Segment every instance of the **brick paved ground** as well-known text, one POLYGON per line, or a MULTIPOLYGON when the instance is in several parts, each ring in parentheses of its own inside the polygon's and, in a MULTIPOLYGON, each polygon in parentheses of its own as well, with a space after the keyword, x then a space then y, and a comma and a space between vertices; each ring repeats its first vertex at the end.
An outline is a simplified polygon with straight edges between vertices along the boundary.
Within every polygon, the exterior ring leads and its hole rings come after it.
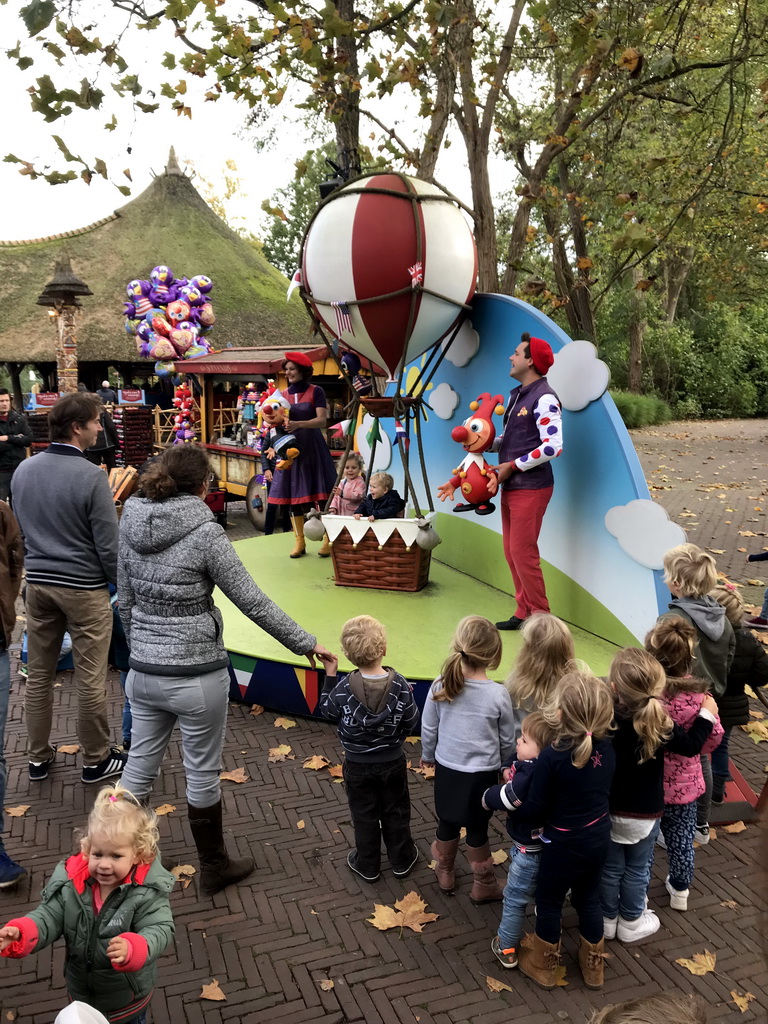
MULTIPOLYGON (((334 731, 324 723, 300 720, 288 731, 275 728, 273 712, 252 718, 244 706, 232 706, 224 760, 227 770, 244 765, 250 778, 243 786, 225 782, 225 815, 232 848, 255 856, 258 868, 247 883, 207 900, 198 898, 195 882, 172 896, 177 929, 175 946, 163 957, 151 1017, 158 1024, 345 1024, 464 1024, 584 1022, 593 1008, 618 999, 674 988, 701 993, 711 1006, 712 1021, 736 1014, 729 990, 757 996, 742 1020, 764 1020, 768 1014, 768 971, 761 954, 760 921, 755 894, 764 888, 757 865, 760 837, 754 825, 736 836, 723 833, 697 853, 697 874, 687 915, 670 911, 664 891, 665 854, 660 851, 649 896, 664 926, 651 942, 635 950, 612 943, 604 993, 586 991, 574 966, 575 934, 573 911, 566 911, 564 948, 569 985, 548 994, 538 990, 516 972, 503 972, 488 948, 500 913, 497 907, 473 908, 468 899, 468 872, 462 860, 460 885, 454 897, 441 896, 428 864, 433 825, 432 784, 413 774, 411 781, 415 834, 423 858, 411 878, 399 883, 387 871, 373 887, 351 875, 344 863, 352 838, 343 788, 327 773, 303 769, 303 758, 318 753, 338 764, 339 748, 334 731), (366 922, 376 902, 389 903, 415 888, 440 917, 420 934, 376 931, 366 922), (717 952, 717 973, 696 979, 673 961, 707 949, 717 952), (267 749, 282 742, 290 744, 297 760, 269 765, 267 749), (227 996, 226 1002, 200 1001, 201 986, 216 978, 227 996), (486 976, 505 982, 513 991, 489 992, 486 976), (328 992, 320 987, 328 978, 335 983, 328 992)), ((649 480, 665 474, 673 490, 655 492, 674 516, 686 506, 697 513, 697 542, 729 551, 761 500, 761 424, 669 425, 635 435, 649 480), (702 481, 737 483, 740 475, 747 486, 712 492, 696 490, 702 481)), ((45 782, 32 785, 27 778, 22 716, 23 680, 14 678, 7 742, 9 770, 7 805, 30 804, 25 816, 9 819, 8 850, 30 869, 30 879, 16 890, 0 890, 0 914, 7 919, 27 910, 58 859, 73 848, 73 829, 83 825, 94 793, 79 782, 75 756, 66 755, 45 782)), ((23 961, 0 963, 0 1019, 47 1024, 66 999, 62 984, 63 950, 59 944, 23 961)), ((155 804, 174 803, 178 809, 160 822, 164 850, 183 863, 193 863, 178 745, 173 742, 155 793, 155 804)), ((63 673, 57 691, 55 738, 61 743, 76 742, 71 673, 63 673)), ((754 786, 762 785, 767 752, 740 733, 733 740, 735 759, 754 786)), ((109 677, 112 719, 118 729, 120 696, 116 677, 109 677)), ((506 847, 500 823, 494 823, 493 848, 506 847)), ((234 515, 230 536, 251 533, 234 515)), ((406 747, 415 765, 419 744, 406 747)))

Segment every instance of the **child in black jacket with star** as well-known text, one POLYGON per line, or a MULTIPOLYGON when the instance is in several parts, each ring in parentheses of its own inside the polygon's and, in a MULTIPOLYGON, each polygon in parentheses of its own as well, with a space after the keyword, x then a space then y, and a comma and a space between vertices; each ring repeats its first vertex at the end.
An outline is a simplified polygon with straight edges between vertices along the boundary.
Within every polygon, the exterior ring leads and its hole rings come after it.
POLYGON ((346 657, 358 669, 337 680, 335 663, 326 663, 326 678, 319 704, 320 713, 329 720, 338 723, 338 734, 345 752, 344 777, 355 834, 356 848, 348 853, 347 866, 367 882, 375 882, 380 875, 381 841, 383 837, 393 874, 398 878, 407 877, 419 857, 410 832, 410 803, 406 762, 403 750, 404 738, 413 733, 420 718, 409 683, 394 669, 381 665, 387 649, 386 631, 377 620, 365 615, 348 620, 342 630, 341 645, 346 657))
POLYGON ((393 489, 394 481, 391 475, 384 473, 375 473, 371 476, 369 493, 357 509, 354 515, 356 519, 366 518, 372 521, 379 519, 394 518, 403 510, 405 503, 397 491, 393 489))

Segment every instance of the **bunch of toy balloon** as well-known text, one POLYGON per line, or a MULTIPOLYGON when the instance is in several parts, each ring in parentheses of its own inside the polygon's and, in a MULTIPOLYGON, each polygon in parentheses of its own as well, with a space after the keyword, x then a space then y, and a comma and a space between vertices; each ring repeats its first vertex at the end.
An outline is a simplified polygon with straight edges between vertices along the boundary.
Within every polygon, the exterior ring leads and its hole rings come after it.
POLYGON ((174 421, 175 436, 174 445, 195 442, 196 433, 193 425, 196 417, 196 413, 190 389, 186 383, 180 383, 175 390, 173 404, 177 411, 174 421))
POLYGON ((190 279, 183 277, 176 279, 168 266, 160 265, 153 268, 149 280, 133 279, 127 286, 128 301, 123 304, 127 333, 135 337, 139 357, 157 359, 155 370, 159 376, 170 376, 174 361, 204 356, 212 350, 206 338, 216 320, 210 296, 213 285, 211 279, 204 275, 195 275, 190 279))

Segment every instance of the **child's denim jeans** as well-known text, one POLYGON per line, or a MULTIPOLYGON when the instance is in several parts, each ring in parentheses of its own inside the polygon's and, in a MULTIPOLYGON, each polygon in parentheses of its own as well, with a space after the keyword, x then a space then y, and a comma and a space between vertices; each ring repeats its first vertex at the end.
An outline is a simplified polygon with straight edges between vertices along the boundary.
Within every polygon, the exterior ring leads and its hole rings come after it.
POLYGON ((510 864, 507 883, 505 888, 502 916, 498 931, 499 946, 503 949, 518 949, 521 937, 527 905, 534 901, 541 857, 541 851, 525 852, 513 844, 510 850, 510 864))

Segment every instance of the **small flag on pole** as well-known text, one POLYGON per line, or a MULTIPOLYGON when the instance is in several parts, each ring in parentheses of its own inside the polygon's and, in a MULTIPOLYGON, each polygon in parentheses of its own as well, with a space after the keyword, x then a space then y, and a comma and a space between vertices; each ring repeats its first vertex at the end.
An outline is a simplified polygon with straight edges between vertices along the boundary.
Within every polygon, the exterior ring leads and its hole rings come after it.
POLYGON ((330 302, 335 312, 336 316, 338 334, 341 335, 346 331, 354 336, 354 332, 351 321, 350 310, 348 303, 344 301, 330 302))
POLYGON ((415 288, 423 283, 423 264, 420 260, 407 269, 411 277, 411 287, 415 288))
POLYGON ((367 442, 371 447, 376 442, 381 441, 381 433, 378 418, 374 418, 371 426, 366 436, 367 442))
POLYGON ((395 422, 395 437, 396 443, 402 441, 406 451, 409 450, 410 440, 407 435, 405 429, 400 421, 396 419, 395 422))
POLYGON ((301 270, 297 269, 294 273, 291 279, 287 292, 287 297, 286 301, 289 301, 294 290, 302 284, 301 270))
POLYGON ((330 428, 329 432, 331 436, 338 439, 355 433, 355 420, 351 419, 346 419, 341 421, 330 428))

